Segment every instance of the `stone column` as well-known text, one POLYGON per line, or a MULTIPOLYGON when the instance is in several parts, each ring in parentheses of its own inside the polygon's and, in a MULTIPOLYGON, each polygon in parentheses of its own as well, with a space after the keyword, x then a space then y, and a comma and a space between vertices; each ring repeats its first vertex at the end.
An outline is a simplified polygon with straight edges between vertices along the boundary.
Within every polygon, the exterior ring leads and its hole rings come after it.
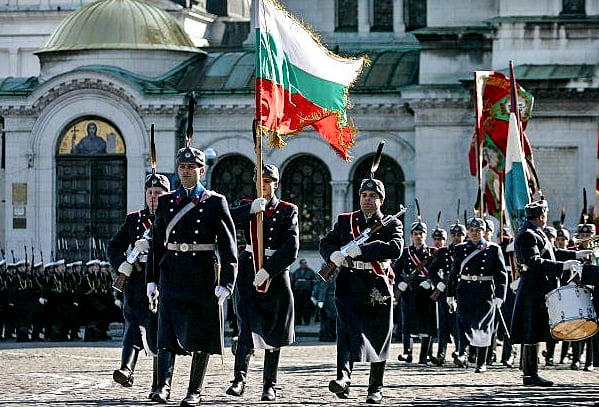
POLYGON ((331 218, 332 226, 336 221, 337 215, 343 212, 350 210, 349 203, 347 197, 347 193, 350 188, 351 184, 349 181, 345 180, 339 181, 329 181, 332 188, 332 209, 331 218))

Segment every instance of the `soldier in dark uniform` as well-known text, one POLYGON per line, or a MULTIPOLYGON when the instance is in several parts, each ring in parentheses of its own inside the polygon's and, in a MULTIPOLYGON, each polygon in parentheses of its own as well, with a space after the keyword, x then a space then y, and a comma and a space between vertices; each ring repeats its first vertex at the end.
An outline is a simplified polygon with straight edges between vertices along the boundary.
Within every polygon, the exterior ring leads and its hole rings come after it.
MULTIPOLYGON (((156 346, 157 332, 156 315, 150 311, 146 290, 145 271, 149 246, 149 236, 158 202, 158 197, 170 191, 170 183, 167 177, 161 174, 149 174, 145 180, 145 208, 129 213, 126 217, 125 221, 109 241, 107 245, 107 254, 114 269, 127 277, 123 290, 123 305, 122 310, 125 324, 122 347, 120 368, 113 372, 113 380, 125 387, 130 387, 134 380, 134 371, 139 352, 143 347, 148 355, 156 356, 158 352, 156 346), (136 258, 127 258, 127 249, 138 251, 136 258)), ((150 399, 157 387, 157 359, 153 358, 153 378, 150 399)))
POLYGON ((437 249, 426 245, 428 226, 419 218, 410 226, 412 244, 404 248, 404 255, 395 262, 393 269, 398 272, 396 295, 400 296, 402 315, 402 333, 403 353, 398 356, 398 360, 412 363, 412 345, 414 337, 420 337, 421 347, 418 364, 428 364, 431 345, 431 339, 437 334, 435 301, 430 297, 435 289, 432 282, 429 267, 437 249))
POLYGON ((535 386, 552 386, 553 382, 538 376, 538 343, 551 339, 548 320, 548 313, 545 303, 545 296, 555 285, 556 279, 561 278, 564 271, 568 272, 581 264, 575 258, 583 258, 590 253, 586 250, 578 252, 570 250, 554 249, 550 244, 543 230, 547 223, 548 209, 546 201, 540 199, 525 206, 526 221, 521 227, 515 241, 514 248, 517 259, 522 266, 521 276, 515 303, 511 326, 512 343, 522 343, 522 361, 523 381, 524 385, 535 386))
POLYGON ((337 273, 335 273, 326 281, 321 281, 316 283, 312 292, 311 300, 312 300, 320 314, 320 318, 319 341, 326 342, 331 342, 336 341, 337 337, 336 332, 336 326, 337 312, 335 304, 335 285, 337 273))
POLYGON ((349 261, 339 249, 353 241, 366 228, 374 226, 385 217, 380 210, 385 194, 384 185, 380 180, 369 178, 362 181, 359 191, 360 197, 360 210, 353 212, 340 214, 333 228, 320 241, 320 253, 325 261, 335 263, 340 269, 336 279, 335 299, 338 313, 337 326, 337 378, 329 383, 329 390, 341 398, 348 398, 353 362, 370 361, 370 376, 366 403, 381 404, 384 371, 392 338, 393 322, 393 285, 394 275, 390 264, 402 254, 403 240, 403 228, 399 219, 394 219, 385 228, 378 231, 361 245, 352 242, 347 249, 349 261))
POLYGON ((30 339, 31 320, 33 308, 32 287, 32 280, 29 274, 29 265, 25 260, 21 260, 16 263, 16 284, 15 309, 17 342, 28 342, 30 339))
MULTIPOLYGON (((503 255, 499 246, 495 243, 487 241, 483 236, 487 227, 485 219, 474 217, 467 220, 468 236, 469 240, 465 243, 456 246, 453 265, 449 281, 447 293, 447 302, 452 304, 457 300, 457 317, 460 328, 464 333, 470 346, 477 348, 476 365, 475 372, 480 373, 486 371, 487 352, 496 329, 497 308, 504 302, 507 279, 507 275, 503 255)), ((460 341, 460 358, 465 358, 465 346, 460 341)))
POLYGON ((7 339, 7 335, 9 326, 8 319, 9 314, 8 309, 9 309, 8 302, 8 274, 6 270, 6 260, 2 259, 0 262, 0 340, 7 339))
POLYGON ((251 201, 245 201, 242 205, 232 209, 231 214, 236 225, 243 229, 247 244, 245 251, 239 255, 238 279, 234 293, 235 299, 235 311, 238 321, 239 335, 236 353, 234 378, 226 393, 237 397, 243 395, 251 355, 254 348, 265 349, 262 401, 274 401, 276 397, 275 387, 281 347, 293 343, 295 339, 294 318, 294 300, 290 280, 289 267, 296 259, 299 248, 298 209, 294 204, 280 200, 274 194, 279 184, 279 170, 274 165, 266 164, 263 168, 262 198, 251 201), (251 232, 255 227, 255 214, 264 211, 263 224, 264 261, 260 269, 256 264, 257 251, 256 237, 251 232))
POLYGON ((431 273, 431 280, 435 289, 431 297, 436 300, 437 311, 438 315, 438 340, 437 355, 431 358, 432 363, 438 366, 444 365, 447 347, 452 337, 457 351, 457 344, 458 340, 456 319, 454 311, 450 310, 446 300, 446 289, 453 262, 453 258, 455 250, 455 245, 463 243, 465 236, 465 227, 457 222, 450 226, 451 242, 449 245, 445 245, 447 238, 447 232, 443 229, 437 228, 432 232, 433 244, 437 249, 435 256, 431 263, 429 269, 431 273))
POLYGON ((181 184, 177 190, 160 197, 152 230, 152 243, 149 250, 147 268, 147 294, 151 303, 158 301, 158 387, 151 400, 164 404, 169 400, 175 354, 193 355, 187 396, 181 403, 182 407, 200 404, 200 393, 210 354, 221 354, 221 328, 219 317, 219 309, 233 290, 237 271, 237 252, 235 229, 225 197, 212 191, 206 190, 200 182, 200 177, 205 171, 205 157, 202 151, 188 145, 177 152, 177 171, 181 184))
POLYGON ((296 324, 300 325, 304 324, 309 326, 314 308, 311 299, 312 292, 314 287, 318 282, 316 273, 309 267, 308 267, 306 259, 300 259, 298 268, 291 273, 291 285, 295 302, 296 324))
POLYGON ((48 280, 43 272, 43 262, 39 262, 33 265, 32 289, 33 293, 32 297, 33 301, 32 323, 31 340, 34 341, 38 341, 42 339, 40 335, 44 333, 44 326, 45 322, 48 318, 47 305, 48 300, 47 299, 48 280), (37 301, 34 300, 37 296, 37 301))

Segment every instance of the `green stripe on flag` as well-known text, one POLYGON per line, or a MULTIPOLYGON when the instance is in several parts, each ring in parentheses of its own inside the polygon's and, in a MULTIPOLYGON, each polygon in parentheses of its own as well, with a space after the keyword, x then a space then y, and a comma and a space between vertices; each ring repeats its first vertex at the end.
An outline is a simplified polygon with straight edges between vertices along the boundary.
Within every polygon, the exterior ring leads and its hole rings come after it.
POLYGON ((299 93, 312 102, 326 109, 337 111, 345 111, 347 102, 346 97, 347 86, 320 78, 305 71, 290 63, 286 54, 280 47, 278 47, 272 36, 257 29, 256 32, 256 38, 260 38, 260 51, 256 58, 256 76, 271 80, 293 93, 299 93))

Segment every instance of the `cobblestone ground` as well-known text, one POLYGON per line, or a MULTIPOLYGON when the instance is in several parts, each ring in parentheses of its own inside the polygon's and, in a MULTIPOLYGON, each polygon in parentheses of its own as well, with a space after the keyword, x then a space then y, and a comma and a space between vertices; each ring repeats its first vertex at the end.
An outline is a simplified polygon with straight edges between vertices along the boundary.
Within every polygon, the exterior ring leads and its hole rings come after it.
MULTIPOLYGON (((146 398, 151 384, 151 359, 140 356, 133 388, 124 388, 112 382, 112 371, 119 366, 120 355, 119 341, 92 343, 83 342, 59 343, 26 343, 0 342, 0 406, 126 406, 155 405, 146 398)), ((546 389, 521 386, 520 370, 494 365, 484 374, 474 374, 472 368, 436 367, 398 362, 396 358, 400 350, 399 343, 392 346, 393 359, 388 362, 385 378, 384 405, 395 406, 592 406, 599 398, 599 372, 571 371, 566 364, 542 369, 542 375, 555 381, 558 385, 546 389)), ((278 399, 273 403, 260 402, 263 351, 257 351, 250 369, 246 393, 238 399, 224 394, 232 377, 234 358, 228 348, 222 366, 220 356, 211 356, 201 404, 236 406, 261 405, 284 406, 364 405, 368 379, 368 363, 359 363, 355 366, 350 397, 347 401, 338 399, 327 390, 328 383, 335 375, 335 345, 330 343, 318 343, 312 338, 301 338, 297 344, 283 349, 280 364, 278 399)), ((191 357, 177 357, 170 405, 177 405, 185 397, 191 357)))

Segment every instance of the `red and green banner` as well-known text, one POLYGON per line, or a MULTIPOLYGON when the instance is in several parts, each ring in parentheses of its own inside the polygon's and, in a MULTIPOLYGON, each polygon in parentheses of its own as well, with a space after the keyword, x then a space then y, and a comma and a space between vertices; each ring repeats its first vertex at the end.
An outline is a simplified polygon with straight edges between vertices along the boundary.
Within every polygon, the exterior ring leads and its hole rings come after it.
POLYGON ((349 159, 349 148, 354 144, 355 128, 347 115, 349 89, 358 77, 365 62, 365 58, 347 58, 336 55, 326 49, 315 35, 307 29, 275 0, 256 0, 257 4, 255 16, 256 42, 256 119, 261 129, 269 135, 270 144, 278 148, 285 144, 284 137, 297 133, 309 124, 324 138, 341 157, 349 159))
MULTIPOLYGON (((477 71, 475 75, 476 120, 475 129, 469 152, 469 160, 471 175, 479 177, 480 186, 484 192, 485 212, 499 219, 502 211, 502 198, 505 176, 506 154, 511 105, 510 78, 501 72, 493 71, 477 71)), ((532 162, 532 149, 527 137, 523 132, 531 116, 534 100, 533 96, 518 85, 517 90, 522 132, 522 147, 525 157, 532 162)))

